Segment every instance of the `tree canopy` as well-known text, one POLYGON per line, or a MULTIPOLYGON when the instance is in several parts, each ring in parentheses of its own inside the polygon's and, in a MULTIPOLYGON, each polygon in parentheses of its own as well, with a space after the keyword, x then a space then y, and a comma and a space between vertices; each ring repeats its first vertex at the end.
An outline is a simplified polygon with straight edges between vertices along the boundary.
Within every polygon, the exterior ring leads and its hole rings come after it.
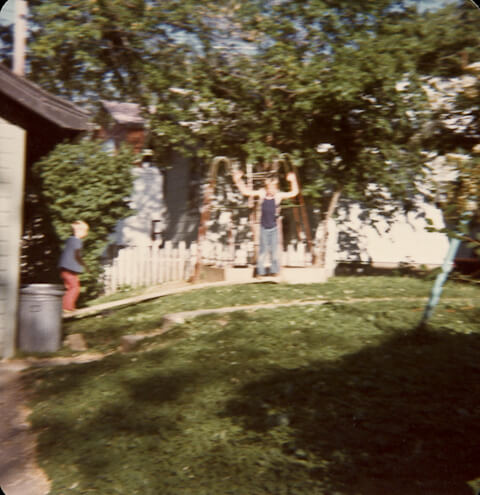
POLYGON ((207 161, 217 155, 227 155, 243 161, 265 159, 287 152, 299 167, 306 192, 314 203, 325 206, 325 197, 341 192, 350 199, 361 200, 368 209, 384 209, 385 214, 392 214, 392 205, 409 209, 424 162, 425 122, 432 118, 423 87, 425 76, 451 77, 462 72, 465 62, 479 60, 478 12, 464 1, 432 12, 419 12, 413 2, 398 0, 362 0, 354 3, 341 0, 285 0, 159 1, 80 0, 72 7, 56 0, 48 2, 31 1, 32 24, 30 50, 31 76, 45 88, 94 106, 103 98, 140 102, 149 121, 156 161, 163 162, 172 148, 207 161))

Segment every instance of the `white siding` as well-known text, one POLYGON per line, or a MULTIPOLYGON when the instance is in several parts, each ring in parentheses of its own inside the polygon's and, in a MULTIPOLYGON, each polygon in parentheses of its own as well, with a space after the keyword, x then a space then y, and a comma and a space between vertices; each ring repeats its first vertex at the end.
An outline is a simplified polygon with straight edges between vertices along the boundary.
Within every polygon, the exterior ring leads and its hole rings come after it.
POLYGON ((336 232, 338 239, 336 258, 337 262, 359 261, 371 263, 375 265, 396 266, 401 263, 434 267, 442 265, 449 246, 448 235, 441 233, 428 231, 427 217, 433 222, 433 226, 438 229, 445 228, 442 212, 435 207, 419 199, 416 203, 416 210, 407 214, 398 213, 394 216, 391 227, 380 215, 376 217, 376 226, 372 227, 369 223, 362 219, 363 212, 359 204, 352 204, 348 210, 342 207, 338 209, 336 232))
POLYGON ((0 358, 8 358, 14 353, 15 343, 17 302, 18 296, 20 244, 22 216, 25 146, 25 131, 0 118, 0 358))
POLYGON ((157 167, 135 167, 132 172, 134 177, 133 189, 130 201, 130 206, 136 213, 118 222, 114 233, 111 238, 112 243, 119 245, 130 246, 145 246, 150 245, 152 241, 151 236, 152 220, 162 220, 161 224, 157 226, 158 230, 163 231, 165 227, 165 210, 163 202, 163 178, 157 167))

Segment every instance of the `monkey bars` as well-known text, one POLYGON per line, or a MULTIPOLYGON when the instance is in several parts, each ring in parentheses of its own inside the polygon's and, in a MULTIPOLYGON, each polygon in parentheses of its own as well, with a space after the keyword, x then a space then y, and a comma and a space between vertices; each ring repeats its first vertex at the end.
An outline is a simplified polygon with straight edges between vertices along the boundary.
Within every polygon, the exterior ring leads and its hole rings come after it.
MULTIPOLYGON (((313 249, 312 236, 304 199, 302 193, 297 171, 288 158, 284 154, 270 163, 265 163, 260 170, 255 170, 251 164, 246 165, 247 170, 246 176, 249 186, 253 189, 255 184, 268 178, 278 178, 282 171, 286 174, 291 172, 295 174, 299 188, 299 194, 293 200, 295 204, 293 212, 297 238, 306 241, 308 251, 311 255, 313 263, 315 257, 313 249)), ((204 194, 200 217, 197 242, 197 255, 195 269, 191 281, 197 281, 200 275, 202 264, 203 246, 208 230, 207 226, 211 216, 213 200, 217 183, 218 174, 222 171, 227 176, 232 176, 234 170, 239 168, 239 162, 224 156, 218 156, 212 160, 209 168, 208 183, 204 194)), ((258 236, 257 229, 259 218, 259 211, 260 203, 253 198, 248 198, 249 216, 250 226, 253 236, 255 248, 255 263, 258 249, 258 236)), ((281 223, 279 230, 280 243, 283 243, 281 223)), ((229 235, 233 235, 230 229, 229 235)))

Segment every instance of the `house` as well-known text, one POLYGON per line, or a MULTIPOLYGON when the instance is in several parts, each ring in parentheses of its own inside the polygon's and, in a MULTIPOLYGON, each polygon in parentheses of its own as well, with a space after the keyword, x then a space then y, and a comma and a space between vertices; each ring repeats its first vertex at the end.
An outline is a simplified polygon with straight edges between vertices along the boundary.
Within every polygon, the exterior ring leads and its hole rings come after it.
POLYGON ((134 245, 139 246, 146 245, 160 237, 164 229, 163 176, 158 168, 151 166, 151 151, 147 147, 147 137, 146 123, 138 104, 126 102, 118 102, 101 100, 102 108, 98 117, 99 125, 95 133, 95 138, 103 141, 105 150, 114 153, 123 143, 130 145, 138 158, 132 169, 132 173, 134 177, 132 193, 130 197, 130 207, 136 212, 126 218, 119 220, 114 231, 110 237, 111 244, 107 252, 108 257, 114 255, 119 248, 134 245))
POLYGON ((370 212, 370 222, 366 218, 366 212, 360 203, 340 202, 337 212, 335 231, 337 238, 334 257, 337 265, 342 265, 343 269, 347 269, 349 264, 362 270, 369 268, 392 269, 402 266, 436 268, 442 265, 448 250, 449 242, 447 235, 441 232, 430 231, 430 227, 440 230, 445 227, 442 213, 440 209, 417 196, 414 201, 415 209, 407 213, 398 212, 388 221, 381 215, 370 212))
MULTIPOLYGON (((328 269, 332 273, 336 265, 364 265, 387 268, 393 268, 403 264, 407 265, 436 267, 441 265, 448 248, 448 237, 442 233, 428 232, 430 219, 438 229, 444 227, 442 214, 439 209, 420 198, 416 198, 416 210, 407 214, 397 213, 391 223, 387 223, 379 213, 375 219, 377 225, 373 226, 367 220, 361 204, 341 200, 337 212, 336 221, 331 223, 328 241, 328 269)), ((200 218, 203 178, 188 158, 172 154, 170 162, 161 169, 144 166, 135 171, 137 178, 131 205, 138 210, 136 214, 119 222, 113 240, 116 247, 147 245, 151 240, 160 238, 174 244, 185 240, 187 245, 196 240, 200 218), (154 179, 154 174, 160 174, 161 179, 154 179)), ((147 147, 149 137, 145 131, 145 123, 138 105, 130 103, 107 102, 103 101, 105 115, 99 120, 104 123, 97 136, 105 140, 106 147, 114 149, 122 142, 129 142, 139 152, 147 147)), ((216 224, 211 218, 208 235, 211 243, 225 243, 225 227, 231 231, 231 219, 221 212, 216 224)), ((302 244, 301 240, 296 240, 296 233, 286 218, 284 222, 285 240, 291 239, 293 244, 302 244)), ((314 224, 317 241, 323 234, 323 229, 314 224)), ((237 234, 244 225, 235 225, 234 229, 237 234)), ((223 206, 227 199, 218 197, 218 202, 223 206)), ((285 217, 291 216, 287 209, 284 213, 285 217)))
POLYGON ((147 134, 145 126, 145 120, 142 115, 140 106, 134 103, 124 102, 118 102, 102 100, 101 102, 103 111, 102 110, 98 118, 100 125, 96 133, 96 137, 105 141, 106 149, 117 149, 123 142, 131 145, 136 153, 141 153, 146 146, 146 140, 147 134))
POLYGON ((51 94, 24 78, 16 75, 4 66, 0 64, 0 358, 8 358, 14 353, 16 340, 16 330, 20 261, 20 243, 22 232, 22 215, 26 172, 39 159, 53 149, 55 145, 67 139, 73 139, 88 128, 89 114, 75 105, 51 94))
POLYGON ((189 243, 196 239, 199 216, 195 201, 200 199, 198 192, 199 180, 190 160, 173 153, 168 165, 161 168, 151 164, 152 159, 146 123, 139 105, 134 103, 108 101, 102 100, 102 110, 98 117, 100 125, 96 132, 96 138, 104 141, 106 150, 115 150, 123 143, 129 144, 140 157, 133 171, 135 177, 131 199, 131 206, 136 212, 130 217, 120 220, 111 238, 113 245, 118 247, 146 245, 154 240, 178 242, 185 241, 189 243))

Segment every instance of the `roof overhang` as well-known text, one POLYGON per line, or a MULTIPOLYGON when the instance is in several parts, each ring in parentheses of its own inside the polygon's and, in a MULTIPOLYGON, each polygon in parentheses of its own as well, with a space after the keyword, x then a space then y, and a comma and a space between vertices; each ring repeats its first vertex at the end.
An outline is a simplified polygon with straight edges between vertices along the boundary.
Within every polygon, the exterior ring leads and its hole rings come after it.
POLYGON ((120 102, 101 100, 101 102, 104 108, 115 122, 116 123, 121 125, 137 127, 143 127, 145 124, 145 120, 142 115, 140 105, 135 103, 125 102, 120 102))
POLYGON ((16 104, 24 107, 26 111, 32 112, 61 128, 74 131, 85 131, 89 129, 88 124, 91 116, 88 112, 68 101, 54 95, 44 90, 37 85, 20 76, 16 75, 4 65, 0 64, 0 94, 9 99, 16 104))

